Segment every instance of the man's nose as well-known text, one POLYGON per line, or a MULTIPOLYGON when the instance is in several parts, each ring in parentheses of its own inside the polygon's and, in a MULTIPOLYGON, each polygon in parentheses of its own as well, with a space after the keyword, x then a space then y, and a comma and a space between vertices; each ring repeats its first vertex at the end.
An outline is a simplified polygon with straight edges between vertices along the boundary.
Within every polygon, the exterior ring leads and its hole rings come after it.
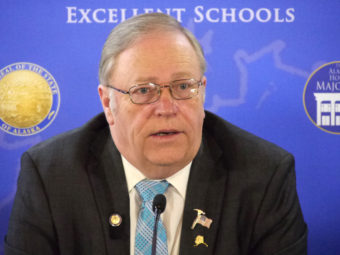
POLYGON ((177 111, 177 105, 176 101, 178 101, 172 97, 169 85, 161 86, 160 97, 157 103, 156 109, 156 113, 159 115, 171 115, 176 113, 177 111))

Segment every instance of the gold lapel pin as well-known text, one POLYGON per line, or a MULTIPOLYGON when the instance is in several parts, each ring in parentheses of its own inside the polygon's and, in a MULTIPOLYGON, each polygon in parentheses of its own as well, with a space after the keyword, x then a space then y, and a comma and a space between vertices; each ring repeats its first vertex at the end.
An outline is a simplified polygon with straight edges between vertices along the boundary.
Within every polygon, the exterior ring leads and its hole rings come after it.
POLYGON ((120 225, 122 222, 122 217, 118 214, 112 214, 109 219, 110 224, 112 227, 116 227, 120 226, 120 225))
POLYGON ((193 210, 197 211, 197 215, 192 225, 191 229, 193 230, 195 227, 197 223, 209 229, 212 222, 212 219, 209 218, 205 216, 205 212, 199 209, 195 209, 193 210))
POLYGON ((201 244, 205 245, 207 248, 208 246, 209 245, 204 242, 204 236, 200 235, 198 235, 198 237, 197 235, 195 239, 195 243, 194 247, 196 247, 201 244))

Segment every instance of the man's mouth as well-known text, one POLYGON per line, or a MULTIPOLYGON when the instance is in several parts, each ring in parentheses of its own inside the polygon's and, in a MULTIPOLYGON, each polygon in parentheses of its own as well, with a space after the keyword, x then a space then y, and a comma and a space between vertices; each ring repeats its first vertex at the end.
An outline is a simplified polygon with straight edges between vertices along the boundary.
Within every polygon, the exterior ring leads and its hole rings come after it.
POLYGON ((172 131, 160 131, 152 134, 152 136, 167 136, 179 134, 181 132, 170 130, 172 131))

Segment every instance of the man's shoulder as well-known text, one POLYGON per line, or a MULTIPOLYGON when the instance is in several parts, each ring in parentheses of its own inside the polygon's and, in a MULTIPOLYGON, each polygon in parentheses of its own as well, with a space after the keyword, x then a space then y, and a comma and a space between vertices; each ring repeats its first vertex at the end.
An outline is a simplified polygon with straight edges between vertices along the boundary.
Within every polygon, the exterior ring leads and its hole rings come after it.
POLYGON ((207 112, 204 126, 203 151, 216 162, 216 168, 220 176, 228 173, 228 180, 233 183, 237 183, 232 187, 239 190, 247 190, 248 185, 254 188, 252 192, 260 194, 264 194, 264 190, 271 181, 275 174, 281 181, 286 175, 294 173, 290 170, 294 169, 294 157, 284 149, 277 145, 244 130, 232 124, 213 114, 207 112))
POLYGON ((261 157, 268 158, 275 158, 279 159, 290 154, 286 150, 275 144, 262 138, 255 135, 243 129, 232 124, 218 116, 210 112, 206 112, 206 116, 204 125, 204 129, 205 135, 216 142, 221 150, 233 154, 239 154, 236 156, 241 156, 245 158, 257 158, 261 157))
POLYGON ((30 148, 27 152, 33 157, 42 155, 46 157, 50 157, 54 154, 60 155, 77 154, 85 153, 90 147, 92 142, 99 136, 105 136, 109 135, 109 129, 105 117, 106 116, 102 113, 96 116, 82 126, 78 128, 71 130, 48 139, 30 148))

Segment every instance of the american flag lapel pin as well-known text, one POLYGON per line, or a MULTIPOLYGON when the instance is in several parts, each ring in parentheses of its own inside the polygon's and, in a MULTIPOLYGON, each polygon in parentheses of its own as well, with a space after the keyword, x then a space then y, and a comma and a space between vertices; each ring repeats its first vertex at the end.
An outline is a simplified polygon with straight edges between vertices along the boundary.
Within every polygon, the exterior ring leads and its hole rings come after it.
POLYGON ((212 222, 212 219, 208 218, 205 214, 205 212, 199 209, 194 209, 197 213, 197 215, 191 227, 192 231, 195 228, 196 224, 199 224, 209 229, 212 222))

